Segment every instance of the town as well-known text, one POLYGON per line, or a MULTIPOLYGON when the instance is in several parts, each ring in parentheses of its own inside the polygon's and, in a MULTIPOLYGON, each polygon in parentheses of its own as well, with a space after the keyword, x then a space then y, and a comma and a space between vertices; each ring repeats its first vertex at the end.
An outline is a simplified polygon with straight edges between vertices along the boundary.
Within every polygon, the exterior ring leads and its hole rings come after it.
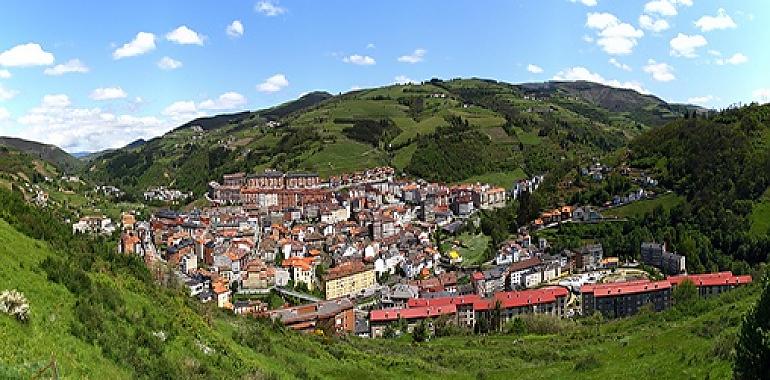
MULTIPOLYGON (((521 314, 545 314, 566 318, 599 314, 607 318, 631 316, 647 305, 658 312, 673 306, 672 289, 686 281, 694 283, 702 297, 710 296, 751 282, 751 277, 725 272, 688 276, 684 256, 668 251, 665 243, 643 242, 641 262, 622 262, 616 257, 605 257, 602 244, 589 244, 579 249, 554 252, 545 238, 533 238, 530 232, 564 223, 597 223, 605 219, 594 206, 567 205, 547 211, 495 248, 496 252, 481 265, 464 265, 459 246, 451 241, 458 228, 479 222, 478 213, 501 208, 524 192, 535 192, 544 176, 518 181, 508 189, 481 183, 449 185, 397 177, 394 168, 382 167, 323 179, 313 173, 285 173, 271 169, 260 173, 233 173, 210 183, 206 199, 210 206, 183 212, 160 209, 144 221, 129 213, 122 214, 119 253, 140 256, 161 282, 178 281, 189 296, 237 314, 274 318, 293 330, 348 334, 376 338, 411 332, 417 324, 441 319, 473 332, 489 331, 492 320, 506 322, 521 314), (652 280, 640 266, 652 267, 665 278, 652 280)), ((75 232, 109 234, 116 228, 109 219, 86 216, 72 227, 75 232)), ((624 204, 647 196, 642 189, 623 199, 624 204)), ((594 167, 592 176, 602 172, 594 167)), ((165 195, 175 192, 164 188, 165 195)))

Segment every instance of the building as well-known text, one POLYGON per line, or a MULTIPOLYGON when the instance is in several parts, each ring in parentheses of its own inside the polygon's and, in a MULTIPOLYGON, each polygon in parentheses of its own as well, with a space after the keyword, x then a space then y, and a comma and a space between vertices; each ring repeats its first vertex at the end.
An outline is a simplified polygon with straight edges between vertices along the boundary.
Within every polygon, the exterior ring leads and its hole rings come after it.
POLYGON ((582 306, 582 315, 590 315, 597 311, 601 312, 606 318, 623 317, 635 314, 641 308, 650 303, 655 311, 665 310, 673 304, 672 295, 673 289, 688 279, 693 282, 697 288, 700 296, 706 297, 724 292, 752 282, 751 276, 735 276, 730 271, 709 274, 672 276, 665 280, 655 281, 643 280, 619 283, 603 284, 589 284, 581 286, 582 306))
POLYGON ((355 296, 360 294, 363 290, 368 289, 376 285, 376 275, 373 267, 368 267, 359 261, 353 261, 344 263, 334 268, 329 269, 328 273, 324 277, 324 283, 326 299, 333 299, 341 297, 355 296))
POLYGON ((587 245, 581 248, 576 252, 575 259, 575 267, 580 270, 587 271, 594 270, 601 267, 603 256, 603 246, 600 244, 590 244, 592 245, 587 245))
POLYGON ((111 219, 104 216, 88 216, 80 218, 78 222, 72 225, 73 234, 81 233, 84 234, 103 234, 108 235, 113 233, 116 229, 111 219))
POLYGON ((330 331, 337 333, 351 333, 355 330, 356 320, 354 310, 354 303, 349 299, 343 298, 333 300, 325 301, 293 307, 269 311, 267 314, 271 319, 279 320, 286 326, 292 329, 300 331, 312 332, 317 330, 330 331))
MULTIPOLYGON (((558 316, 564 315, 569 292, 566 288, 554 286, 522 291, 498 292, 487 299, 475 294, 469 295, 431 298, 409 299, 405 308, 374 310, 370 312, 371 337, 382 337, 387 326, 400 320, 406 323, 407 332, 411 332, 418 323, 423 320, 431 321, 438 318, 447 318, 449 322, 468 328, 473 329, 478 321, 483 318, 488 320, 499 310, 503 322, 509 321, 518 315, 527 314, 550 314, 558 316)), ((433 324, 428 324, 431 329, 433 324)))
POLYGON ((748 275, 736 276, 729 272, 714 273, 693 275, 679 275, 670 277, 667 279, 673 286, 677 286, 687 280, 692 281, 698 290, 700 297, 707 297, 719 294, 726 291, 731 290, 739 286, 748 284, 752 282, 752 278, 748 275))
POLYGON ((653 282, 645 280, 621 283, 601 284, 589 284, 581 286, 582 306, 582 315, 591 315, 596 311, 609 318, 624 317, 635 314, 647 304, 651 304, 655 311, 661 311, 671 307, 671 298, 672 288, 671 283, 665 280, 653 282))
POLYGON ((684 256, 667 251, 665 244, 660 244, 652 242, 642 242, 640 250, 642 263, 656 267, 666 274, 674 275, 686 272, 686 261, 684 256))
POLYGON ((371 336, 374 338, 383 337, 387 326, 402 319, 406 324, 406 330, 401 333, 412 332, 417 324, 426 319, 434 319, 443 316, 455 317, 458 308, 453 304, 443 306, 435 306, 417 307, 402 309, 392 309, 374 310, 370 312, 370 322, 371 336))
POLYGON ((269 291, 276 283, 275 279, 276 271, 274 267, 269 267, 260 260, 259 259, 255 259, 249 262, 248 262, 245 268, 245 274, 242 278, 242 282, 240 292, 246 292, 265 293, 269 291))

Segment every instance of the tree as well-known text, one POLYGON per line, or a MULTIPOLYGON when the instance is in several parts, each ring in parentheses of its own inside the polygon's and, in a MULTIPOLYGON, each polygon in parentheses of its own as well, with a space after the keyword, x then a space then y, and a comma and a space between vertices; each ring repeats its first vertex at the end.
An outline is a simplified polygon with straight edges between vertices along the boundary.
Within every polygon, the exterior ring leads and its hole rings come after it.
POLYGON ((676 305, 684 305, 688 304, 692 302, 698 298, 698 290, 696 286, 691 279, 686 279, 677 285, 672 294, 673 299, 676 305))
POLYGON ((766 275, 764 279, 764 289, 760 298, 754 308, 745 316, 736 345, 736 353, 733 377, 738 380, 749 379, 770 379, 770 278, 766 275))
POLYGON ((429 339, 430 334, 429 329, 425 320, 421 320, 414 328, 412 332, 412 337, 414 342, 419 343, 423 342, 429 339))

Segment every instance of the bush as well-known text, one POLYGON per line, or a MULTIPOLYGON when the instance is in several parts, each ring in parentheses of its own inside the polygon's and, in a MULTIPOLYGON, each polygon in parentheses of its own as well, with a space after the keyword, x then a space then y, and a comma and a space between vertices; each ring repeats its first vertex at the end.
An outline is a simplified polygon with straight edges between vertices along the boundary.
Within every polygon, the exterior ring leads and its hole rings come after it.
POLYGON ((21 322, 27 322, 29 319, 29 303, 25 296, 21 293, 15 290, 4 290, 0 295, 0 312, 14 317, 21 322))
POLYGON ((599 359, 593 354, 590 354, 577 360, 574 367, 575 371, 583 372, 584 371, 588 371, 600 367, 601 363, 599 359))

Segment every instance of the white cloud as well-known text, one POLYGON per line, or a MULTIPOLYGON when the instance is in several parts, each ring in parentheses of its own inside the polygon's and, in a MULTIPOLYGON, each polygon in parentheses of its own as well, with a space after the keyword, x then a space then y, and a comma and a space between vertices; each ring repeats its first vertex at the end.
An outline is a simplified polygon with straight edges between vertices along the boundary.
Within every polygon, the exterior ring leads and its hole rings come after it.
POLYGON ((244 33, 244 27, 241 21, 239 20, 234 20, 232 23, 227 26, 226 31, 227 35, 231 37, 239 37, 243 35, 244 33))
POLYGON ((645 14, 639 16, 639 23, 641 28, 657 33, 661 32, 670 28, 669 23, 664 19, 654 19, 652 16, 645 14))
POLYGON ((4 101, 9 100, 15 97, 18 93, 18 91, 13 90, 5 88, 1 83, 0 85, 0 101, 4 101))
POLYGON ((763 104, 766 103, 770 102, 770 88, 759 88, 761 89, 754 90, 752 94, 753 98, 757 101, 763 104))
POLYGON ((0 70, 0 79, 7 79, 11 77, 12 76, 10 72, 7 70, 4 69, 0 70))
POLYGON ((279 91, 289 85, 288 81, 284 75, 279 73, 267 78, 264 82, 257 85, 257 91, 270 93, 279 91))
POLYGON ((676 16, 678 13, 677 7, 682 6, 693 6, 693 0, 654 0, 646 3, 644 7, 644 12, 650 14, 657 14, 663 16, 676 16))
POLYGON ((610 64, 616 67, 625 71, 632 71, 632 68, 626 64, 620 62, 615 58, 610 58, 609 61, 610 64))
POLYGON ((539 74, 543 72, 543 70, 541 67, 534 64, 528 64, 527 69, 528 72, 535 74, 539 74))
POLYGON ((51 108, 63 108, 69 106, 71 103, 67 95, 65 94, 50 94, 44 96, 41 103, 42 107, 51 108))
POLYGON ((220 95, 217 99, 213 100, 209 99, 202 102, 198 104, 198 109, 213 110, 219 110, 234 109, 242 106, 247 103, 247 99, 242 95, 236 92, 227 92, 220 95))
POLYGON ((586 68, 581 66, 577 66, 559 72, 551 79, 561 81, 589 81, 602 84, 613 87, 631 89, 644 94, 649 93, 639 82, 631 81, 622 82, 617 80, 608 80, 601 76, 600 74, 592 72, 586 68))
POLYGON ((106 100, 110 100, 126 98, 127 94, 122 88, 118 87, 109 87, 105 88, 98 88, 93 90, 89 96, 93 100, 101 101, 106 100))
POLYGON ((614 15, 609 13, 589 13, 587 16, 586 26, 597 31, 598 38, 596 42, 605 52, 611 55, 622 55, 631 54, 639 39, 643 37, 644 33, 641 29, 637 29, 630 24, 622 22, 614 15))
POLYGON ((2 107, 0 107, 0 122, 1 122, 11 118, 9 117, 11 116, 8 110, 2 107))
POLYGON ((721 52, 717 50, 713 49, 709 49, 707 52, 709 53, 707 54, 717 57, 721 56, 721 52))
POLYGON ((155 49, 155 35, 147 32, 138 32, 134 39, 114 51, 112 55, 114 59, 120 59, 144 54, 155 49))
POLYGON ((167 56, 162 57, 157 63, 158 67, 164 70, 173 70, 179 68, 183 66, 182 62, 179 61, 167 56))
POLYGON ((265 1, 261 1, 256 4, 255 9, 256 11, 261 13, 267 16, 277 16, 282 14, 286 12, 286 8, 281 7, 271 1, 267 0, 265 1))
POLYGON ((644 8, 644 12, 650 14, 658 14, 662 16, 674 16, 678 13, 676 8, 674 4, 670 1, 666 0, 654 0, 645 4, 644 8))
POLYGON ((164 108, 162 115, 170 117, 176 120, 188 120, 203 116, 205 116, 205 112, 199 111, 194 101, 177 101, 164 108))
POLYGON ((715 63, 718 65, 724 65, 728 64, 733 65, 737 65, 745 63, 749 60, 747 56, 741 53, 736 53, 730 57, 725 59, 721 58, 716 59, 715 63))
POLYGON ((173 125, 155 117, 140 117, 132 115, 118 115, 104 111, 99 108, 82 108, 70 107, 69 99, 64 95, 47 95, 43 100, 40 105, 31 109, 24 115, 17 119, 18 123, 25 126, 16 135, 23 138, 54 144, 69 151, 93 151, 109 148, 115 148, 123 146, 139 138, 150 138, 170 130, 173 125))
POLYGON ((666 63, 662 62, 659 63, 652 59, 648 59, 648 64, 643 67, 643 71, 652 75, 653 79, 657 81, 666 82, 676 79, 675 75, 673 73, 674 70, 672 66, 666 63))
POLYGON ((414 84, 418 82, 404 75, 399 75, 394 78, 394 84, 414 84))
POLYGON ((359 65, 372 65, 376 64, 375 59, 369 56, 363 55, 354 54, 343 58, 343 62, 348 63, 359 65))
POLYGON ((78 59, 71 59, 65 63, 57 65, 53 67, 46 68, 43 73, 47 75, 58 76, 68 73, 86 73, 90 71, 88 67, 78 59))
POLYGON ((427 54, 427 50, 420 48, 414 50, 412 54, 403 55, 398 58, 398 62, 409 63, 413 64, 418 63, 423 61, 426 54, 427 54))
POLYGON ((166 34, 166 39, 177 44, 188 45, 203 45, 203 37, 196 32, 185 25, 183 25, 166 34))
POLYGON ((373 43, 368 43, 366 47, 368 49, 372 49, 376 48, 376 45, 373 43))
POLYGON ((575 3, 579 2, 584 5, 587 6, 592 7, 597 5, 597 0, 570 0, 570 2, 575 3))
POLYGON ((55 60, 54 56, 52 53, 44 51, 40 45, 36 43, 29 43, 15 46, 10 49, 0 53, 0 66, 13 67, 45 66, 53 64, 55 60))
POLYGON ((592 43, 594 40, 594 38, 588 35, 583 35, 582 40, 588 43, 592 43))
POLYGON ((689 58, 697 57, 696 49, 707 45, 707 40, 701 35, 688 35, 681 33, 677 33, 679 34, 670 41, 670 45, 671 49, 670 54, 673 56, 677 56, 689 58))
POLYGON ((736 28, 737 26, 733 20, 726 12, 724 8, 719 8, 716 16, 708 16, 710 15, 703 16, 694 22, 695 26, 699 28, 703 32, 708 32, 714 30, 719 30, 723 29, 736 28))
POLYGON ((703 96, 699 96, 688 98, 687 101, 688 104, 692 104, 704 106, 708 105, 711 102, 716 99, 714 96, 710 95, 707 95, 703 96))

